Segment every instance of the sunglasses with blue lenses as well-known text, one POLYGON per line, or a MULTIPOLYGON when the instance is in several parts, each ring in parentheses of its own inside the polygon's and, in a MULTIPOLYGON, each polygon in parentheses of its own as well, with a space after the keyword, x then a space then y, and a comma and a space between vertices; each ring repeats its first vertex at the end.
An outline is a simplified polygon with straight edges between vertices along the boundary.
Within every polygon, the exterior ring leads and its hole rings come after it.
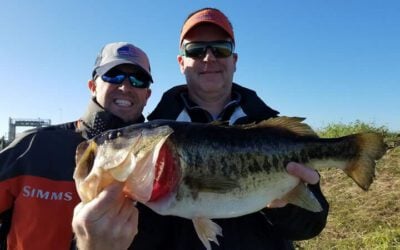
POLYGON ((183 44, 182 48, 181 49, 181 55, 184 56, 192 58, 200 58, 198 59, 204 58, 207 52, 207 49, 210 49, 213 54, 216 58, 224 58, 228 57, 232 55, 234 49, 234 45, 232 41, 228 41, 222 40, 221 41, 201 42, 191 42, 183 44))
POLYGON ((128 78, 131 85, 132 86, 136 88, 148 88, 150 85, 151 81, 149 80, 137 73, 126 73, 122 71, 118 70, 111 70, 101 76, 102 80, 111 84, 122 84, 126 78, 128 78))

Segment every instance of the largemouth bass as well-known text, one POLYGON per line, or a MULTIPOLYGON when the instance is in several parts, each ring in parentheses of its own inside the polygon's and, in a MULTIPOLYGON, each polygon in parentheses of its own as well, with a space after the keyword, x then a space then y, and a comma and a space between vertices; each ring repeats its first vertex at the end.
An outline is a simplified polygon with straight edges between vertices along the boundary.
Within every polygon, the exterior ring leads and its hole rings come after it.
POLYGON ((209 240, 218 243, 217 235, 222 235, 221 228, 210 219, 235 217, 259 211, 275 199, 281 199, 316 213, 322 210, 319 202, 300 179, 287 173, 286 164, 292 161, 302 163, 315 169, 330 168, 340 168, 358 184, 362 189, 367 190, 373 181, 375 170, 375 161, 382 157, 385 151, 385 145, 381 135, 374 133, 356 134, 334 139, 319 138, 313 130, 299 118, 291 117, 279 117, 252 124, 232 126, 221 124, 204 124, 158 120, 106 132, 91 140, 81 143, 77 149, 76 159, 77 165, 74 175, 78 192, 83 202, 88 202, 94 198, 108 185, 115 181, 125 182, 124 193, 133 199, 139 201, 161 215, 174 215, 193 220, 195 231, 206 248, 211 249, 209 240))

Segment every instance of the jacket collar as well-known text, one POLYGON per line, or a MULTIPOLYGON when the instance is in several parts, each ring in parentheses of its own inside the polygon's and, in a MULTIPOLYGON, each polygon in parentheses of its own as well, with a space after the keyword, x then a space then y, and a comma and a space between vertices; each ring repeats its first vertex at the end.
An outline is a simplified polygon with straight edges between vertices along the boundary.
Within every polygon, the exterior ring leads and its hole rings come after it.
POLYGON ((229 119, 236 107, 238 107, 241 99, 241 95, 236 91, 232 91, 231 97, 231 101, 225 105, 221 113, 217 117, 213 117, 209 112, 201 107, 190 99, 186 90, 180 93, 180 96, 185 107, 189 115, 193 121, 200 122, 211 122, 214 120, 220 120, 224 121, 229 119))
MULTIPOLYGON (((263 102, 253 90, 243 87, 239 84, 233 83, 232 90, 233 93, 238 93, 240 97, 238 101, 239 106, 244 110, 244 113, 248 116, 245 122, 258 121, 276 116, 280 113, 272 109, 263 102)), ((186 84, 176 86, 166 91, 163 95, 160 101, 152 112, 148 117, 148 120, 161 119, 176 119, 186 105, 183 101, 181 94, 183 93, 187 93, 187 88, 186 84)), ((229 112, 225 114, 229 116, 229 112)))
POLYGON ((144 118, 142 114, 139 119, 135 122, 125 122, 120 118, 107 111, 103 108, 96 102, 94 98, 92 98, 89 103, 88 107, 86 111, 82 117, 78 122, 78 130, 82 132, 84 138, 90 139, 106 131, 111 129, 115 129, 127 126, 135 123, 139 123, 144 122, 144 118))

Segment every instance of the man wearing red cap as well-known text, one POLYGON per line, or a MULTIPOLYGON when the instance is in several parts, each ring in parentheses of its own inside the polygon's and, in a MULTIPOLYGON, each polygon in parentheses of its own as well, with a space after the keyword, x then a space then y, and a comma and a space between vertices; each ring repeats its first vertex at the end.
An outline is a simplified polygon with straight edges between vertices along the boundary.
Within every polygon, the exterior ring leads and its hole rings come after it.
MULTIPOLYGON (((181 72, 186 76, 186 84, 177 86, 165 92, 160 102, 152 113, 148 116, 148 120, 157 119, 172 119, 181 121, 204 122, 211 122, 216 120, 227 121, 231 124, 239 124, 255 122, 277 116, 278 112, 270 108, 253 91, 232 82, 238 56, 234 51, 235 41, 232 25, 226 16, 219 10, 212 8, 205 8, 192 13, 185 21, 181 31, 180 40, 180 53, 177 57, 181 72)), ((317 172, 297 163, 290 163, 287 168, 290 173, 299 177, 309 184, 310 189, 318 199, 323 208, 323 212, 313 213, 281 201, 275 201, 267 208, 259 212, 237 218, 214 220, 222 227, 223 237, 218 237, 219 245, 213 244, 211 249, 293 249, 292 240, 302 240, 311 238, 319 234, 325 226, 328 212, 328 203, 320 191, 319 182, 319 176, 317 172)), ((174 227, 179 228, 185 241, 193 244, 179 249, 202 249, 190 221, 181 219, 174 227)))
MULTIPOLYGON (((277 116, 278 112, 270 108, 253 91, 232 82, 238 56, 234 51, 235 43, 232 25, 224 14, 217 9, 205 8, 192 13, 184 23, 180 38, 180 53, 177 58, 181 71, 186 77, 186 84, 174 87, 166 92, 153 112, 148 116, 148 120, 159 119, 168 119, 197 122, 227 121, 231 124, 255 122, 277 116)), ((198 237, 190 220, 173 216, 160 216, 141 204, 136 204, 139 211, 139 228, 129 227, 123 215, 117 216, 114 210, 118 205, 117 195, 120 189, 112 187, 106 189, 101 198, 103 207, 99 205, 77 216, 81 223, 76 223, 75 231, 83 249, 112 249, 122 249, 113 244, 129 247, 130 239, 134 238, 130 249, 142 249, 151 250, 164 249, 187 250, 205 250, 204 246, 198 237)), ((317 172, 297 163, 291 163, 287 166, 288 172, 303 179, 317 198, 323 208, 322 212, 314 213, 279 200, 274 201, 261 211, 236 218, 216 219, 215 222, 222 227, 223 236, 218 238, 219 244, 212 242, 211 249, 242 250, 275 249, 294 249, 292 241, 311 238, 319 234, 325 225, 328 211, 328 205, 319 188, 319 176, 317 172)))

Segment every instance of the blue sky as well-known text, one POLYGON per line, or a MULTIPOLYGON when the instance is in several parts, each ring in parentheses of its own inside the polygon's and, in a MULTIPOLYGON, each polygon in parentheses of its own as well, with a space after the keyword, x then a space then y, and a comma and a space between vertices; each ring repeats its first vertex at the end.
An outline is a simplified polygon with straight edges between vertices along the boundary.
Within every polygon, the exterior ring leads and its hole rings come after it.
POLYGON ((316 129, 321 128, 331 123, 347 123, 359 120, 381 126, 386 126, 393 131, 400 131, 400 0, 337 0, 333 1, 313 0, 251 0, 243 1, 221 0, 174 0, 130 1, 106 0, 64 1, 44 0, 38 1, 16 0, 2 2, 0 10, 0 87, 1 91, 0 106, 0 137, 7 134, 9 118, 51 119, 53 124, 75 120, 82 115, 90 97, 87 85, 97 53, 104 44, 117 41, 128 41, 144 49, 150 58, 155 82, 152 86, 153 94, 145 110, 146 115, 153 109, 164 91, 175 85, 184 83, 184 78, 179 71, 177 60, 179 31, 184 20, 190 12, 203 7, 217 7, 226 13, 233 24, 236 36, 236 52, 240 55, 234 81, 257 91, 258 95, 271 107, 280 111, 282 115, 307 117, 306 122, 316 129))

